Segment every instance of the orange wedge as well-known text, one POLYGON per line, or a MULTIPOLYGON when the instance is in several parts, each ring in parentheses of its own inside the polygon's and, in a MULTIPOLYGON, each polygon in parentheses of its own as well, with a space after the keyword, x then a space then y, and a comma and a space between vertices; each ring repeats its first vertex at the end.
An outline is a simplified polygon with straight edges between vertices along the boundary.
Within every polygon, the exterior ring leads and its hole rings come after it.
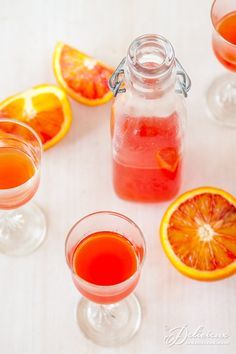
POLYGON ((178 166, 179 162, 179 155, 176 148, 170 147, 166 147, 168 148, 164 148, 157 152, 156 157, 157 162, 160 169, 164 169, 170 171, 170 172, 174 172, 178 166))
POLYGON ((59 42, 55 48, 53 60, 53 66, 55 75, 58 82, 65 91, 75 100, 85 105, 94 106, 103 104, 109 101, 113 96, 113 95, 108 86, 108 81, 111 75, 114 70, 103 63, 61 42, 59 42))
POLYGON ((32 88, 32 89, 8 98, 0 103, 0 117, 5 118, 14 118, 19 120, 28 124, 37 132, 41 139, 44 149, 45 150, 56 144, 63 138, 70 128, 72 117, 70 105, 68 100, 64 91, 58 87, 53 85, 43 85, 32 88))
POLYGON ((220 189, 209 187, 203 187, 187 192, 181 196, 169 206, 162 220, 160 230, 161 242, 167 256, 171 262, 181 273, 194 279, 208 281, 221 279, 236 273, 236 199, 228 193, 220 189))

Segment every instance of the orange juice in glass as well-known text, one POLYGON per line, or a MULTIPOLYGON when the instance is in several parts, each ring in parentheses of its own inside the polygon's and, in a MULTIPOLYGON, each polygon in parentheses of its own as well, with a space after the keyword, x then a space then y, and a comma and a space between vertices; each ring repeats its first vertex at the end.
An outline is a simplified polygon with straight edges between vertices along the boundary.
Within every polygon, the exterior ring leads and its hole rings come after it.
POLYGON ((78 304, 76 315, 79 326, 86 336, 93 341, 101 345, 108 346, 112 346, 119 345, 126 342, 136 333, 139 328, 141 320, 141 311, 139 303, 136 297, 131 294, 135 288, 139 280, 145 252, 145 242, 141 231, 135 223, 126 217, 120 214, 112 212, 98 212, 89 215, 83 218, 76 223, 69 233, 66 242, 65 250, 67 263, 71 271, 73 281, 76 287, 84 297, 78 304))
POLYGON ((41 141, 33 129, 23 123, 10 119, 0 118, 0 252, 10 255, 24 255, 32 252, 41 244, 44 239, 46 228, 45 219, 43 214, 37 206, 33 204, 27 204, 35 194, 39 185, 42 148, 41 141))
POLYGON ((213 26, 212 43, 213 49, 216 56, 219 61, 228 71, 228 73, 221 76, 214 80, 207 92, 207 98, 208 106, 214 120, 221 124, 229 126, 236 127, 236 0, 214 0, 211 11, 211 18, 213 26))

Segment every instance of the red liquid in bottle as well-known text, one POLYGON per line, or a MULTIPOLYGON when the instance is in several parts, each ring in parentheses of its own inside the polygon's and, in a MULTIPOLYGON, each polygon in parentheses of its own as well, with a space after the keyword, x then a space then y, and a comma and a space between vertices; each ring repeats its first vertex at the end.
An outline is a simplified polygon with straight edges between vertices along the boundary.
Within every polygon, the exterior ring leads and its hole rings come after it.
POLYGON ((175 112, 171 116, 162 118, 154 117, 134 117, 126 116, 120 122, 120 131, 114 131, 113 171, 113 180, 116 193, 122 198, 135 201, 151 202, 168 200, 174 197, 177 193, 180 187, 181 179, 181 166, 182 162, 181 141, 178 116, 175 112))

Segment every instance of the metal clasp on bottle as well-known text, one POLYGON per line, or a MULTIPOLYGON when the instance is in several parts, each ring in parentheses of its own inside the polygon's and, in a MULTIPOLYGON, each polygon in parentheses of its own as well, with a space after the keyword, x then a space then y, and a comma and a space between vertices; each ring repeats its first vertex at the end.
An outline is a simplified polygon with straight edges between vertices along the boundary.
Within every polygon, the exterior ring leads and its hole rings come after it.
MULTIPOLYGON (((122 93, 126 92, 126 91, 125 87, 121 88, 122 82, 123 84, 124 70, 124 64, 126 60, 124 57, 114 72, 111 76, 109 80, 109 87, 110 89, 113 93, 115 97, 116 97, 118 93, 122 93)), ((187 94, 191 87, 191 80, 190 78, 180 63, 177 58, 175 58, 177 71, 176 76, 177 74, 178 78, 177 82, 179 87, 177 89, 176 87, 176 92, 184 95, 184 97, 187 97, 187 94)))
POLYGON ((179 88, 176 88, 176 92, 184 95, 184 97, 187 97, 187 94, 191 87, 191 80, 190 78, 180 63, 176 57, 175 59, 176 63, 177 73, 176 73, 178 78, 177 82, 179 86, 179 88))
POLYGON ((122 93, 126 92, 126 89, 124 88, 120 88, 123 82, 124 72, 124 64, 126 60, 124 57, 114 72, 111 76, 109 80, 109 87, 110 89, 113 93, 115 97, 116 97, 118 93, 122 93))

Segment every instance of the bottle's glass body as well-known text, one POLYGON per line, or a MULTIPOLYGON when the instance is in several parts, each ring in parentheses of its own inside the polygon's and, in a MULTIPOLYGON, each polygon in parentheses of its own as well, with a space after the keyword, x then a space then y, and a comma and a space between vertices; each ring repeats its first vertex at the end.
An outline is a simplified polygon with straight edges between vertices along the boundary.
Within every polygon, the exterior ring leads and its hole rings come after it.
POLYGON ((157 202, 169 200, 178 193, 181 183, 183 152, 183 135, 186 116, 185 107, 182 96, 176 92, 177 71, 174 51, 171 45, 165 38, 155 35, 146 35, 136 39, 131 45, 122 69, 123 79, 123 92, 117 96, 112 108, 111 127, 112 135, 113 171, 113 183, 117 195, 123 199, 146 202, 157 202))

